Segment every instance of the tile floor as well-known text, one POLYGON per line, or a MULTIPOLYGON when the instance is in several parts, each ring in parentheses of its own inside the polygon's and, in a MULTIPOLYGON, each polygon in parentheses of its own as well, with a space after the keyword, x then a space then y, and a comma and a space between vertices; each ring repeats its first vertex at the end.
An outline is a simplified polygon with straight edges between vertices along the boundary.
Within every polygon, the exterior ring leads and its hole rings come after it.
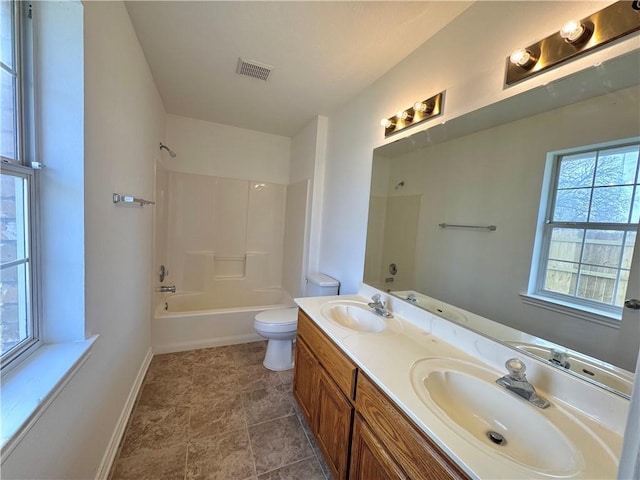
POLYGON ((331 480, 331 475, 292 396, 293 370, 278 373, 268 370, 262 366, 266 342, 251 343, 154 356, 131 416, 110 475, 110 480, 132 479, 167 480, 172 479, 191 480, 202 479, 247 480, 331 480))

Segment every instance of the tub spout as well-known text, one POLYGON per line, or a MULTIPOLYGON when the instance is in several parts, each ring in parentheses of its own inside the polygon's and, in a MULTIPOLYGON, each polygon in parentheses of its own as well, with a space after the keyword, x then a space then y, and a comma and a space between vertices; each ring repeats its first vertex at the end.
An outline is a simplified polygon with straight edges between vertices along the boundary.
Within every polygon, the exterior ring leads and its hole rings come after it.
POLYGON ((164 286, 164 285, 156 288, 156 292, 165 293, 174 293, 176 292, 176 288, 174 284, 174 286, 164 286))

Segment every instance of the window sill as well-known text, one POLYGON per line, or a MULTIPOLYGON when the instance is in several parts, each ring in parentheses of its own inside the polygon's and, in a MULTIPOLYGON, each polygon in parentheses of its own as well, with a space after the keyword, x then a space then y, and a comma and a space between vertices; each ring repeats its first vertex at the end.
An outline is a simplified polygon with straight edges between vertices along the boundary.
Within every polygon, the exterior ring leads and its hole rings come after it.
POLYGON ((40 347, 23 362, 2 378, 1 391, 2 397, 0 418, 1 422, 1 455, 3 459, 10 453, 39 418, 89 357, 91 349, 99 336, 95 335, 86 340, 78 342, 58 344, 46 344, 40 347))
POLYGON ((616 329, 620 328, 620 319, 616 316, 608 312, 592 309, 587 307, 579 308, 567 302, 538 295, 532 294, 521 293, 520 296, 523 303, 553 311, 557 313, 568 315, 605 326, 616 329))

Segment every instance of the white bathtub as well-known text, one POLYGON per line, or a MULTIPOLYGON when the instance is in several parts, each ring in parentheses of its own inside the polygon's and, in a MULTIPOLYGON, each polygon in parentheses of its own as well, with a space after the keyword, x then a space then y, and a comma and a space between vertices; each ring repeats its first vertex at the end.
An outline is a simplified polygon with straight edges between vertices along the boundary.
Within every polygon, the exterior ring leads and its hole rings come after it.
POLYGON ((263 339, 254 331, 253 324, 255 315, 265 310, 291 307, 295 306, 291 297, 282 289, 262 289, 236 296, 234 295, 214 295, 197 292, 182 292, 162 297, 156 309, 152 329, 152 343, 154 353, 167 353, 202 348, 250 342, 263 339))

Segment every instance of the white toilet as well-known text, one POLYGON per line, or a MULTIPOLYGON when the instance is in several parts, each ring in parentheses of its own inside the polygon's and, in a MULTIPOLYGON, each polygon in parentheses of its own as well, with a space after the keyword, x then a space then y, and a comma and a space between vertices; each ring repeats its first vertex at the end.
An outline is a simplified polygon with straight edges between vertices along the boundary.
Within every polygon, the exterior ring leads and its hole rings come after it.
MULTIPOLYGON (((259 335, 268 339, 268 343, 265 357, 263 364, 266 368, 275 371, 281 371, 293 368, 293 342, 296 336, 297 326, 297 307, 284 309, 266 310, 255 315, 254 328, 259 335)), ((312 273, 307 276, 306 296, 317 296, 338 295, 339 281, 321 273, 312 273)))

